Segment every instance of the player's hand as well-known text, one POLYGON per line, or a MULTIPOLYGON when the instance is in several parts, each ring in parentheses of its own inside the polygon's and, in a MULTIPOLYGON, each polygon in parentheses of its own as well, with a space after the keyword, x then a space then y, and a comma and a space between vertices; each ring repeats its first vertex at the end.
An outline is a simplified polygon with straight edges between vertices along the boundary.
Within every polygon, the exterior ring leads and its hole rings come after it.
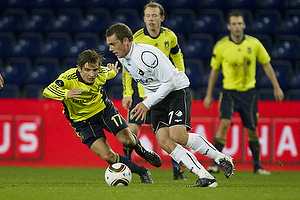
POLYGON ((284 94, 281 88, 279 86, 278 88, 274 88, 274 96, 277 101, 281 102, 284 98, 284 94))
POLYGON ((111 63, 109 63, 108 62, 107 67, 115 71, 116 73, 117 74, 120 68, 119 66, 118 68, 118 61, 116 61, 115 64, 111 63))
POLYGON ((132 103, 132 97, 123 97, 122 102, 122 106, 127 110, 131 107, 132 103))
POLYGON ((132 116, 133 114, 133 119, 134 117, 136 122, 139 119, 144 120, 144 117, 146 113, 149 109, 142 103, 144 102, 141 102, 139 103, 134 107, 130 113, 132 116))
POLYGON ((73 89, 69 91, 67 95, 67 99, 68 98, 80 97, 80 94, 85 91, 81 89, 73 89))
POLYGON ((4 84, 4 80, 2 76, 1 75, 0 73, 0 89, 3 88, 4 84))
POLYGON ((208 110, 211 108, 212 108, 213 98, 211 95, 206 95, 203 102, 205 108, 208 110))

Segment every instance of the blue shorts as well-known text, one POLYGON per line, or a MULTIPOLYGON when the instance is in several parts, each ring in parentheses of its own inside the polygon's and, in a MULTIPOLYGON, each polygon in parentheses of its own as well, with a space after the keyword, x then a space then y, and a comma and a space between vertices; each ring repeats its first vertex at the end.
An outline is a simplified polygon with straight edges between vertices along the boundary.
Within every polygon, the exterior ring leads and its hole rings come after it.
POLYGON ((132 104, 130 108, 129 107, 127 115, 128 123, 141 124, 149 124, 151 123, 150 116, 151 111, 149 109, 146 114, 146 115, 142 121, 141 118, 136 121, 135 118, 132 117, 133 115, 134 114, 130 115, 131 110, 139 103, 143 101, 143 98, 134 95, 133 97, 132 95, 132 104))
POLYGON ((95 115, 85 120, 77 122, 71 122, 71 124, 75 131, 77 135, 77 136, 81 138, 82 143, 86 144, 89 148, 98 138, 105 137, 104 131, 103 129, 115 135, 122 130, 128 126, 125 120, 119 113, 110 100, 105 100, 106 108, 95 115))
POLYGON ((152 127, 155 134, 160 128, 166 127, 170 127, 180 125, 186 126, 186 127, 188 131, 192 129, 191 124, 190 126, 191 112, 191 96, 188 88, 178 90, 170 93, 162 100, 158 103, 151 107, 151 119, 152 127))
POLYGON ((219 105, 220 103, 219 107, 220 119, 224 118, 229 119, 231 120, 234 113, 239 112, 244 127, 254 129, 257 125, 258 116, 257 97, 257 93, 255 88, 254 88, 244 92, 241 92, 233 90, 228 90, 222 89, 221 91, 219 105))

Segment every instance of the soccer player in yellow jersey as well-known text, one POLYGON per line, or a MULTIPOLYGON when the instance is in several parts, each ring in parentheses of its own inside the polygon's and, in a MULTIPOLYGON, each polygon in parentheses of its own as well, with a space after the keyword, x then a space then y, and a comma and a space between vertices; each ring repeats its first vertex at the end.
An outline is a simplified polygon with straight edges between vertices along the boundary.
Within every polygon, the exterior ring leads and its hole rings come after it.
MULTIPOLYGON (((134 38, 133 42, 138 43, 149 44, 154 46, 161 50, 166 56, 171 58, 176 68, 180 71, 185 71, 183 56, 179 47, 177 37, 174 32, 167 28, 160 25, 164 20, 164 9, 162 5, 158 3, 154 2, 150 2, 144 6, 144 11, 143 9, 144 17, 145 27, 140 29, 134 34, 134 38)), ((128 109, 128 113, 130 113, 131 109, 135 107, 138 103, 142 101, 145 96, 145 91, 139 82, 138 85, 127 72, 123 69, 123 98, 122 102, 125 109, 128 109)), ((142 124, 150 124, 150 112, 148 111, 144 119, 145 120, 137 120, 133 119, 129 114, 128 117, 128 124, 131 131, 137 135, 139 131, 142 124)), ((176 180, 180 179, 187 180, 187 179, 182 170, 180 170, 180 165, 178 164, 172 159, 173 171, 174 176, 172 177, 176 180)), ((131 159, 131 151, 125 147, 124 152, 125 156, 131 159)))
MULTIPOLYGON (((208 83, 207 93, 204 99, 204 105, 208 110, 212 106, 213 98, 212 93, 219 74, 220 68, 222 65, 223 81, 223 87, 220 94, 219 108, 220 118, 220 124, 214 139, 214 146, 221 152, 226 142, 226 138, 227 132, 231 124, 231 120, 232 116, 235 112, 239 112, 243 124, 246 128, 248 134, 249 146, 253 155, 253 161, 254 173, 268 175, 270 172, 262 168, 260 162, 260 150, 259 137, 257 131, 258 110, 257 107, 257 98, 255 86, 256 82, 255 76, 256 72, 256 61, 262 64, 263 69, 273 85, 275 99, 280 102, 284 99, 284 94, 278 83, 276 76, 270 62, 271 58, 259 40, 253 37, 244 34, 245 24, 243 14, 239 11, 234 11, 229 14, 228 23, 229 36, 224 37, 215 44, 211 61, 211 71, 208 83)), ((219 172, 219 167, 214 164, 207 169, 211 172, 219 172)))
POLYGON ((76 68, 72 68, 63 73, 52 83, 43 90, 43 95, 48 98, 62 101, 64 108, 64 113, 79 138, 81 139, 82 143, 86 145, 109 164, 120 162, 125 164, 130 168, 133 173, 139 174, 142 183, 153 183, 150 172, 147 169, 132 162, 125 157, 114 152, 110 147, 106 140, 104 129, 114 134, 123 145, 133 148, 137 154, 144 158, 153 165, 157 167, 161 166, 161 159, 156 153, 143 147, 136 136, 131 133, 125 120, 118 112, 111 101, 107 98, 102 88, 107 80, 115 77, 118 71, 117 64, 109 64, 105 67, 101 65, 104 58, 94 50, 84 50, 78 57, 78 64, 76 68))

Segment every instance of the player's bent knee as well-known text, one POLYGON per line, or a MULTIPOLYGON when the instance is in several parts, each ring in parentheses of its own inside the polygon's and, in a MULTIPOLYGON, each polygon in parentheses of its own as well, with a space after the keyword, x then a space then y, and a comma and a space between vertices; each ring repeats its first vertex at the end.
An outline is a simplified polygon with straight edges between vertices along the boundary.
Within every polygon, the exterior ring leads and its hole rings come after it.
POLYGON ((188 134, 187 136, 184 132, 183 134, 170 134, 170 136, 171 140, 179 144, 184 145, 186 144, 188 139, 188 134))
POLYGON ((175 147, 175 143, 171 140, 158 140, 158 142, 159 146, 169 154, 172 152, 175 147))

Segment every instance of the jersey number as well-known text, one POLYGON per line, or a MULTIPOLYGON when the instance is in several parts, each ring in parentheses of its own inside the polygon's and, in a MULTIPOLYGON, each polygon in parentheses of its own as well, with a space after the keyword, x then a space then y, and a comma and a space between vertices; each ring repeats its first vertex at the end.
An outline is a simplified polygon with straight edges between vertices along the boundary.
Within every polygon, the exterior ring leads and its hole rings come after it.
POLYGON ((175 111, 171 111, 170 113, 169 111, 169 124, 171 124, 172 119, 174 112, 175 111))
POLYGON ((111 117, 112 122, 113 120, 116 125, 118 128, 118 126, 123 124, 121 117, 119 114, 117 114, 111 117))

